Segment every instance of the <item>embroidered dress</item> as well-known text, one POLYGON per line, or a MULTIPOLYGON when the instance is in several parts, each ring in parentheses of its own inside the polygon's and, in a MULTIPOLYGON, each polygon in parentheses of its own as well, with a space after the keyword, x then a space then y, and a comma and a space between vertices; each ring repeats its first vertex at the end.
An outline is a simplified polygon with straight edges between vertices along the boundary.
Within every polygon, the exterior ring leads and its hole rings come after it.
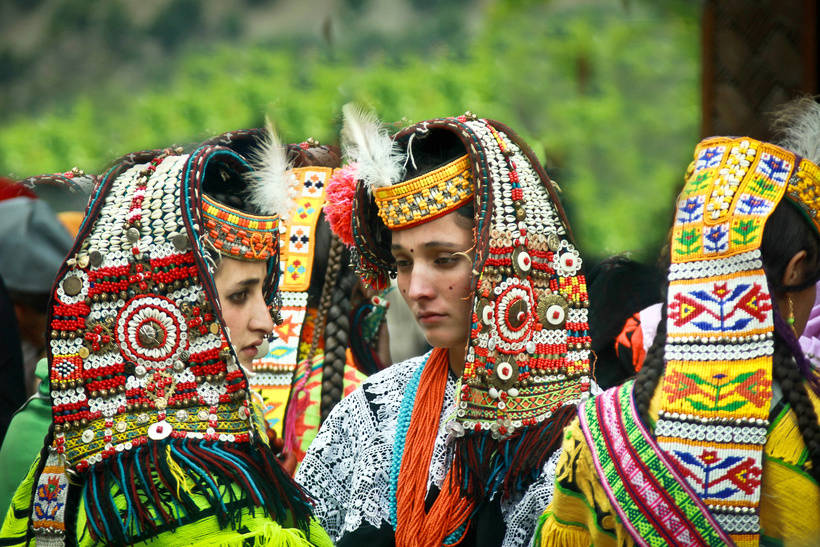
MULTIPOLYGON (((315 507, 316 516, 333 540, 337 542, 347 534, 367 524, 378 529, 390 521, 390 472, 401 404, 406 389, 414 374, 430 353, 394 365, 366 379, 359 388, 334 407, 308 451, 296 475, 296 480, 309 492, 321 493, 315 507)), ((526 545, 532 535, 538 516, 551 500, 553 488, 553 472, 558 456, 557 451, 545 465, 541 474, 519 498, 499 502, 505 529, 502 546, 526 545)), ((449 373, 428 479, 428 489, 440 488, 446 474, 447 437, 446 422, 455 411, 455 377, 449 373)))

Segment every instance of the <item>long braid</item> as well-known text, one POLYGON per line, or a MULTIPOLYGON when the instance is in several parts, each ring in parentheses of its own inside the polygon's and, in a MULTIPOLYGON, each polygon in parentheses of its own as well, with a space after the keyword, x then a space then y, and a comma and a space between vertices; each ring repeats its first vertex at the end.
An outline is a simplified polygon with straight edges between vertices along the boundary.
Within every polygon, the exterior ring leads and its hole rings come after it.
POLYGON ((795 363, 795 358, 804 357, 798 341, 791 329, 776 310, 774 316, 776 334, 775 339, 775 351, 773 359, 773 374, 780 386, 784 396, 796 415, 799 430, 809 453, 813 467, 809 471, 814 480, 820 483, 820 427, 816 413, 807 391, 807 382, 795 363))
POLYGON ((343 264, 342 257, 344 249, 344 244, 334 235, 331 240, 327 260, 327 264, 322 291, 319 301, 313 334, 307 360, 312 361, 316 353, 319 341, 323 338, 327 315, 329 309, 332 301, 333 292, 336 285, 336 279, 343 264))
POLYGON ((346 363, 346 351, 349 345, 350 321, 350 303, 351 295, 356 279, 356 274, 349 270, 340 274, 337 286, 333 294, 333 299, 327 315, 327 324, 325 330, 325 344, 322 383, 322 391, 320 409, 321 420, 324 421, 330 411, 341 399, 343 394, 344 371, 346 363))

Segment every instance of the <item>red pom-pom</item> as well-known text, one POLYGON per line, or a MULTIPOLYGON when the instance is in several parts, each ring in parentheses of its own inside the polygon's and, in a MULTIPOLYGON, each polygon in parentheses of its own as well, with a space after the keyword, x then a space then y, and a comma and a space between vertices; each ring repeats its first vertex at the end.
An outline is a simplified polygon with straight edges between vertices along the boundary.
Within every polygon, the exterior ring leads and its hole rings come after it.
POLYGON ((328 181, 326 190, 327 200, 324 206, 324 212, 331 229, 341 240, 345 244, 349 246, 354 245, 352 230, 352 217, 357 178, 357 165, 353 163, 343 167, 335 172, 328 181))

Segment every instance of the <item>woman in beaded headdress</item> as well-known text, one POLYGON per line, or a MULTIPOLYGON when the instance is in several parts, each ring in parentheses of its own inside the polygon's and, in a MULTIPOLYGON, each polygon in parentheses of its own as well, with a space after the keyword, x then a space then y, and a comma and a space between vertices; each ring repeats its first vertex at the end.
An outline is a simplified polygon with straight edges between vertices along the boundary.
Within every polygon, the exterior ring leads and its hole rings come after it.
POLYGON ((252 410, 247 381, 240 365, 249 365, 272 328, 278 268, 279 218, 287 189, 271 188, 264 175, 270 164, 284 162, 284 148, 270 135, 259 155, 260 166, 254 169, 249 159, 225 147, 203 144, 188 155, 179 150, 154 150, 127 155, 102 177, 92 193, 87 212, 72 251, 57 275, 49 311, 48 353, 53 421, 42 454, 16 495, 2 532, 8 543, 34 541, 44 544, 138 544, 157 541, 161 544, 329 544, 329 540, 313 518, 308 497, 280 467, 252 410), (14 509, 28 506, 26 519, 14 509))
POLYGON ((820 537, 820 428, 818 421, 820 385, 798 342, 816 297, 815 283, 820 279, 820 168, 820 105, 806 99, 785 110, 783 147, 747 138, 712 137, 699 143, 677 204, 671 243, 665 302, 654 341, 635 380, 608 391, 579 409, 579 419, 568 427, 556 473, 556 494, 543 519, 536 545, 815 545, 820 537))
MULTIPOLYGON (((327 199, 327 182, 342 163, 338 147, 321 145, 312 138, 304 142, 287 146, 287 162, 267 171, 266 180, 276 179, 291 188, 291 202, 281 240, 280 324, 276 326, 268 351, 254 361, 250 381, 251 389, 260 396, 262 412, 269 428, 269 435, 285 467, 293 472, 331 408, 345 395, 353 391, 367 375, 390 364, 385 318, 388 303, 377 294, 368 295, 349 264, 349 252, 339 238, 332 233, 322 211, 327 199)), ((256 156, 264 135, 258 130, 231 131, 206 142, 226 146, 245 156, 256 156)))
POLYGON ((538 512, 551 500, 552 468, 563 425, 575 414, 574 405, 589 390, 585 287, 580 257, 572 244, 564 214, 550 182, 528 147, 506 126, 470 115, 432 120, 409 127, 391 139, 375 119, 346 106, 343 148, 352 163, 329 187, 336 209, 330 224, 351 248, 361 278, 377 289, 388 285, 390 275, 397 274, 398 287, 434 350, 428 354, 400 363, 372 376, 331 411, 295 477, 317 500, 317 516, 339 545, 437 545, 448 544, 523 545, 529 541, 538 512))

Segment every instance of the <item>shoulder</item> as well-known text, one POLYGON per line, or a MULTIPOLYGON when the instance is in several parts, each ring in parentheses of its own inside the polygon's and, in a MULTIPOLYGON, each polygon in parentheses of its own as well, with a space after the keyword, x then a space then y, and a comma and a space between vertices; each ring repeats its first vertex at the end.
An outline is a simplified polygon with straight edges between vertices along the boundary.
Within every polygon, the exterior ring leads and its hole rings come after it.
POLYGON ((394 385, 398 383, 404 386, 412 376, 415 371, 425 363, 431 352, 411 358, 395 364, 377 373, 370 376, 362 382, 360 389, 367 391, 374 391, 385 385, 394 385))

